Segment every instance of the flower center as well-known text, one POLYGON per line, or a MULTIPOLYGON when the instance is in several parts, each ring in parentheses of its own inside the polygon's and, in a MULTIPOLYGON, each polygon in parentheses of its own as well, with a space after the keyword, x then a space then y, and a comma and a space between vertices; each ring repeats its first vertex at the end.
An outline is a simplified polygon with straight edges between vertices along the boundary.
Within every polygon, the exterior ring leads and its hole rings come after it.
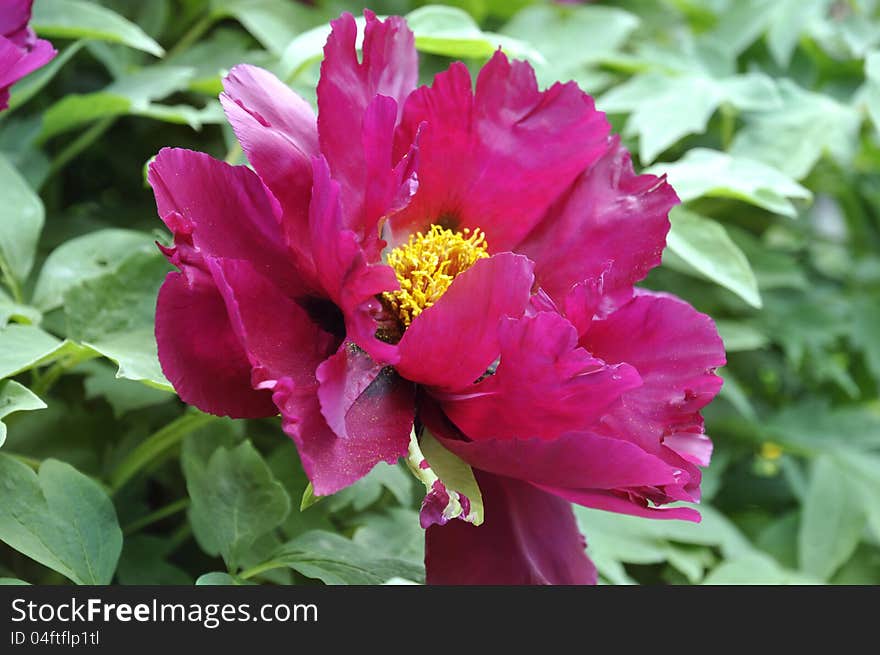
POLYGON ((408 242, 391 250, 387 257, 387 262, 394 270, 401 288, 396 291, 383 293, 383 297, 406 328, 420 313, 437 302, 456 277, 472 266, 477 260, 489 257, 485 236, 479 229, 471 230, 466 228, 461 232, 455 232, 435 224, 424 234, 420 232, 410 236, 408 242))

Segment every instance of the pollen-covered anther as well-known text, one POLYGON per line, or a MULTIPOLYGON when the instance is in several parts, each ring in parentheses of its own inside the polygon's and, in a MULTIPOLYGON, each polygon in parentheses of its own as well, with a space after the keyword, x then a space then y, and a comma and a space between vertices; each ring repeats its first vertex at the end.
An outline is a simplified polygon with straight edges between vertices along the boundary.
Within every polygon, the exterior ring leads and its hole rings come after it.
POLYGON ((409 242, 391 250, 387 257, 387 263, 395 272, 401 288, 396 291, 383 293, 383 297, 406 328, 420 313, 437 302, 458 275, 470 268, 477 260, 489 257, 485 236, 479 229, 471 230, 465 227, 460 233, 435 224, 424 234, 420 232, 410 236, 409 242))

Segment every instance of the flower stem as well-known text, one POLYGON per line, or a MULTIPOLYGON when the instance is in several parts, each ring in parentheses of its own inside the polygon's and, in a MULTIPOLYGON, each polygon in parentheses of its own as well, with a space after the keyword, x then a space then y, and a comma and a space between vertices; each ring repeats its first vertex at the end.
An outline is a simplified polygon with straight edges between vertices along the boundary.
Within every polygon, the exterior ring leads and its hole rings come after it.
POLYGON ((98 357, 98 354, 90 349, 84 349, 61 359, 48 368, 45 373, 36 378, 31 390, 37 395, 41 397, 46 395, 62 375, 82 362, 98 357))
POLYGON ((247 580, 264 572, 278 568, 287 567, 286 563, 276 560, 271 560, 242 571, 237 577, 247 580))
POLYGON ((218 419, 211 415, 199 412, 193 411, 184 414, 156 432, 140 444, 117 466, 111 474, 109 480, 110 487, 113 492, 117 491, 143 469, 182 441, 184 437, 204 425, 218 419))
POLYGON ((123 535, 128 536, 141 530, 146 527, 187 509, 190 505, 190 501, 187 497, 169 504, 149 514, 134 521, 123 529, 123 535))
POLYGON ((13 275, 4 259, 0 255, 0 273, 2 276, 4 282, 12 295, 14 302, 18 304, 23 304, 23 295, 19 284, 14 275, 13 275))

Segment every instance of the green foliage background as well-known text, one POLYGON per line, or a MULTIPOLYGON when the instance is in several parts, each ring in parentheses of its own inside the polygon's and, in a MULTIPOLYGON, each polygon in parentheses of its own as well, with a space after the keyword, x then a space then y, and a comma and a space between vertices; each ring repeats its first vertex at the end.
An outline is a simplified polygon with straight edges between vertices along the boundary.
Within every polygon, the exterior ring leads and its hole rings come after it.
MULTIPOLYGON (((730 355, 721 397, 704 412, 717 449, 704 483, 703 524, 654 521, 576 509, 604 583, 880 583, 880 108, 880 21, 876 0, 637 0, 571 5, 524 1, 460 0, 441 7, 403 0, 371 2, 376 12, 408 14, 421 52, 424 82, 457 57, 476 70, 498 45, 533 62, 543 84, 574 78, 623 133, 639 168, 666 172, 685 204, 676 210, 663 263, 645 284, 674 292, 716 318, 730 355)), ((60 49, 56 61, 14 86, 11 110, 0 114, 0 537, 0 576, 5 582, 104 584, 382 583, 390 579, 423 580, 422 535, 416 515, 421 490, 403 468, 382 465, 356 486, 299 510, 308 483, 277 420, 231 422, 188 410, 176 399, 157 364, 152 330, 155 294, 168 268, 152 241, 167 241, 143 178, 144 164, 164 145, 191 147, 235 163, 242 158, 216 100, 223 71, 241 61, 267 66, 312 102, 327 20, 362 4, 335 0, 305 5, 290 0, 36 0, 33 26, 60 49)))

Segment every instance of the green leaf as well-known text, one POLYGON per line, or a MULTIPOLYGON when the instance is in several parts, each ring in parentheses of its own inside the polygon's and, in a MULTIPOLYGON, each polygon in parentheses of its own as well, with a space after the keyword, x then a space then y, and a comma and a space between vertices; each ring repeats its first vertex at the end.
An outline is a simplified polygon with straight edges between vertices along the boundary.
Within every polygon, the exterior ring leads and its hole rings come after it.
POLYGON ((441 514, 448 520, 460 519, 478 526, 484 522, 484 506, 481 492, 470 466, 454 454, 443 447, 427 428, 423 428, 421 437, 417 438, 414 432, 411 436, 407 464, 412 472, 425 486, 427 493, 435 493, 435 485, 439 482, 448 494, 447 504, 441 514), (465 515, 463 509, 469 504, 470 512, 465 515), (469 503, 464 503, 462 499, 466 499, 469 503))
POLYGON ((807 201, 813 197, 810 191, 779 171, 759 161, 729 155, 718 151, 702 148, 693 148, 678 162, 657 165, 648 170, 656 174, 665 173, 681 199, 686 202, 702 197, 732 198, 746 202, 778 214, 793 217, 797 216, 797 211, 790 199, 807 201))
POLYGON ((46 404, 36 395, 24 386, 13 380, 2 380, 0 384, 0 448, 6 441, 7 428, 2 419, 17 411, 32 411, 46 408, 46 404))
POLYGON ((743 321, 723 320, 716 320, 716 325, 724 343, 726 352, 737 352, 762 349, 769 344, 769 338, 761 330, 749 323, 743 321))
POLYGON ((380 514, 367 514, 361 519, 362 524, 355 532, 351 540, 375 554, 380 554, 384 557, 399 558, 410 562, 417 566, 422 566, 424 559, 425 533, 420 524, 418 511, 399 507, 389 509, 380 514))
POLYGON ((139 27, 113 11, 98 4, 81 0, 41 0, 34 4, 31 25, 41 36, 74 39, 92 39, 122 44, 161 57, 165 51, 139 27))
POLYGON ((841 165, 847 168, 854 158, 858 143, 858 135, 862 118, 856 108, 838 102, 829 96, 805 90, 790 80, 783 79, 778 83, 782 103, 779 108, 745 115, 746 125, 737 133, 730 150, 731 155, 762 161, 797 180, 803 179, 824 155, 829 155, 841 165))
POLYGON ((71 353, 79 349, 76 345, 69 342, 64 342, 35 326, 11 324, 0 329, 0 378, 10 377, 26 370, 49 363, 61 356, 71 353))
POLYGON ((40 272, 34 291, 32 301, 35 306, 45 312, 62 305, 64 293, 77 284, 113 271, 134 252, 156 254, 155 236, 147 233, 124 229, 112 228, 95 231, 66 241, 53 251, 46 260, 40 272))
POLYGON ((612 7, 594 6, 533 5, 516 14, 501 30, 503 34, 513 37, 536 48, 547 62, 548 74, 555 75, 555 79, 563 79, 574 74, 586 66, 596 64, 621 47, 639 24, 639 18, 626 11, 612 7))
POLYGON ((667 248, 701 275, 732 291, 752 306, 760 308, 762 303, 756 280, 746 257, 730 239, 723 227, 716 222, 680 207, 675 207, 670 213, 671 228, 667 238, 667 248))
MULTIPOLYGON (((48 109, 44 114, 42 130, 38 138, 45 140, 95 120, 129 114, 145 115, 165 120, 169 117, 156 110, 152 101, 164 98, 173 93, 186 89, 195 72, 193 68, 163 65, 149 67, 129 73, 100 91, 83 95, 73 94, 67 95, 48 109)), ((174 122, 190 122, 185 117, 174 122)), ((199 110, 188 108, 198 116, 199 110)), ((173 108, 163 108, 167 112, 173 108)))
POLYGON ((102 275, 86 279, 64 292, 63 301, 69 336, 81 342, 117 363, 119 367, 118 376, 141 381, 156 387, 171 390, 171 386, 162 374, 158 361, 154 333, 154 318, 157 291, 171 267, 159 253, 135 251, 115 268, 102 275))
POLYGON ((6 277, 11 277, 14 284, 19 284, 26 279, 33 265, 35 252, 44 221, 44 209, 41 200, 4 156, 0 155, 0 198, 4 199, 0 207, 0 271, 6 277))
MULTIPOLYGON (((168 393, 168 389, 160 388, 126 379, 118 378, 113 368, 97 361, 89 361, 78 367, 75 372, 87 372, 83 383, 86 398, 94 400, 103 399, 112 407, 114 415, 118 418, 122 417, 127 412, 153 406, 165 402, 175 397, 168 393)), ((126 371, 127 376, 131 376, 131 371, 126 371)))
POLYGON ((281 56, 287 47, 301 31, 308 21, 312 23, 306 9, 286 0, 212 0, 212 15, 217 18, 230 15, 235 18, 265 47, 276 55, 281 56))
POLYGON ((7 586, 30 586, 30 583, 19 579, 13 578, 0 578, 0 585, 7 586))
POLYGON ((272 562, 289 567, 309 578, 318 579, 329 585, 368 585, 381 584, 396 577, 417 581, 424 580, 424 567, 404 559, 379 556, 371 549, 349 540, 339 535, 314 529, 284 544, 272 557, 272 562))
MULTIPOLYGON (((348 507, 359 512, 378 502, 387 488, 399 503, 404 506, 412 503, 412 492, 411 477, 401 467, 380 462, 365 476, 352 485, 327 498, 327 512, 337 512, 348 507)), ((322 497, 313 497, 315 502, 322 497)), ((303 502, 306 497, 304 493, 303 502)))
POLYGON ((211 572, 201 575, 195 582, 195 586, 233 586, 250 585, 255 584, 224 572, 211 572))
POLYGON ((639 75, 605 93, 597 102, 598 109, 611 113, 630 113, 624 132, 627 136, 639 136, 639 156, 643 164, 651 163, 661 153, 687 135, 705 133, 710 117, 726 102, 740 110, 768 109, 779 105, 779 98, 774 81, 759 72, 717 78, 707 69, 674 74, 650 72, 639 75))
POLYGON ((52 459, 43 462, 37 475, 32 469, 10 457, 0 454, 0 478, 4 501, 0 506, 0 539, 14 549, 56 571, 78 584, 105 585, 111 582, 122 547, 122 535, 113 505, 106 493, 98 484, 69 465, 52 459))
POLYGON ((823 456, 815 460, 803 512, 799 535, 799 558, 802 569, 819 579, 826 580, 851 556, 859 542, 865 525, 865 519, 856 496, 850 486, 845 471, 840 470, 829 456, 823 456))
POLYGON ((247 441, 232 449, 218 448, 204 465, 191 460, 185 470, 188 490, 191 498, 190 518, 195 536, 204 550, 210 554, 221 554, 230 570, 235 570, 250 547, 261 537, 282 523, 290 510, 290 499, 284 488, 275 478, 260 454, 247 441))
POLYGON ((529 59, 540 63, 544 60, 541 54, 527 44, 516 39, 497 34, 482 31, 470 15, 459 8, 439 5, 426 5, 411 12, 405 17, 410 28, 414 33, 416 46, 420 51, 456 58, 486 58, 492 55, 499 46, 513 57, 529 59))
POLYGON ((812 579, 799 573, 786 570, 768 556, 757 552, 753 552, 746 555, 724 562, 710 573, 702 583, 709 585, 788 585, 821 584, 818 580, 812 579))

